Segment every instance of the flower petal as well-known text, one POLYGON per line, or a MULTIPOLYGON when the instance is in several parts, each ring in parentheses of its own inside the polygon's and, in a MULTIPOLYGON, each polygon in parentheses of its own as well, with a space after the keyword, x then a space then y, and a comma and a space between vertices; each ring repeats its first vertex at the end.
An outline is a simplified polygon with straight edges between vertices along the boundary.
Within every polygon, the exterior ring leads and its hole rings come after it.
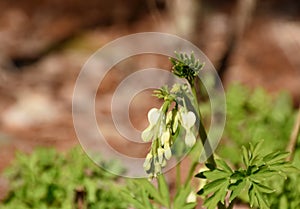
POLYGON ((177 111, 175 114, 176 114, 174 118, 172 127, 173 133, 175 133, 178 127, 178 121, 179 119, 177 111))
POLYGON ((152 126, 156 124, 159 118, 161 113, 159 109, 156 108, 152 108, 148 113, 148 120, 150 124, 151 126, 152 124, 152 126))
POLYGON ((152 159, 152 154, 150 153, 148 153, 143 165, 145 171, 147 171, 151 169, 152 160, 153 158, 152 159))
POLYGON ((167 130, 164 132, 163 133, 161 137, 161 145, 163 145, 167 143, 169 143, 170 135, 170 134, 169 130, 167 130))
POLYGON ((186 129, 190 129, 195 123, 196 121, 196 117, 194 113, 190 111, 186 113, 184 112, 181 113, 182 122, 182 126, 186 129))
POLYGON ((169 146, 168 146, 163 149, 165 149, 164 154, 165 158, 168 160, 171 158, 172 154, 171 150, 169 146))
POLYGON ((153 136, 153 129, 152 131, 153 127, 152 126, 148 126, 142 133, 141 136, 144 142, 148 142, 152 140, 153 136))
POLYGON ((196 140, 196 139, 193 133, 192 134, 192 130, 191 132, 190 130, 186 132, 185 140, 185 144, 189 147, 191 147, 195 144, 196 140))
POLYGON ((157 155, 159 164, 162 164, 164 157, 164 149, 160 147, 157 149, 157 155))

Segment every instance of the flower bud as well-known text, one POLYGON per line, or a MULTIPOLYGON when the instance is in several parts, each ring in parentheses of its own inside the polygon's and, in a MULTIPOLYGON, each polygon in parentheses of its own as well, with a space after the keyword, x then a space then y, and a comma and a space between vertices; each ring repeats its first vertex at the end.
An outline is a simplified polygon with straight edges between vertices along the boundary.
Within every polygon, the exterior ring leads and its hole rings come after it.
POLYGON ((170 133, 168 129, 165 131, 164 131, 161 137, 161 145, 163 145, 167 143, 169 143, 170 135, 170 133))
POLYGON ((167 160, 169 160, 171 158, 172 154, 171 150, 169 146, 165 146, 164 151, 164 155, 167 160))
POLYGON ((153 157, 151 153, 148 153, 144 162, 143 166, 145 171, 147 171, 151 169, 151 165, 152 163, 153 157))
POLYGON ((164 149, 160 147, 157 149, 157 155, 159 164, 162 164, 164 157, 164 149))
POLYGON ((170 121, 171 123, 172 117, 172 111, 170 111, 167 113, 166 121, 167 125, 170 121))
POLYGON ((179 119, 178 112, 174 113, 176 114, 173 121, 172 128, 173 133, 175 133, 178 127, 179 121, 179 119))
POLYGON ((190 130, 186 132, 185 140, 185 144, 189 147, 191 147, 195 144, 196 140, 196 139, 194 135, 191 130, 190 130))

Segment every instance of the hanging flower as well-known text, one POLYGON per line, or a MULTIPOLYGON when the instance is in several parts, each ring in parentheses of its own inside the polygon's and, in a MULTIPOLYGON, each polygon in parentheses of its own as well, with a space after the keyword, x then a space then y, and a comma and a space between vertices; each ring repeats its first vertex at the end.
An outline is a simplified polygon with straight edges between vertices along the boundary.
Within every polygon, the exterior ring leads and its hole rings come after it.
POLYGON ((171 149, 169 145, 170 144, 166 144, 164 148, 164 155, 167 160, 169 160, 171 158, 172 154, 171 149))
POLYGON ((167 130, 165 130, 165 133, 164 131, 161 137, 161 144, 162 146, 166 144, 169 144, 170 136, 170 132, 167 128, 167 130))
POLYGON ((194 113, 190 111, 189 112, 183 111, 181 111, 181 117, 182 125, 186 130, 191 129, 192 125, 193 127, 196 121, 196 117, 194 113))
POLYGON ((192 147, 196 142, 196 138, 192 130, 192 128, 195 124, 196 120, 196 118, 195 114, 191 111, 187 111, 187 110, 183 108, 180 112, 181 116, 181 124, 184 129, 185 129, 186 133, 185 140, 185 144, 190 147, 192 147))
POLYGON ((154 138, 155 134, 155 130, 154 130, 158 122, 160 117, 161 117, 161 112, 160 110, 156 108, 152 108, 148 113, 148 117, 149 125, 142 133, 141 138, 142 136, 143 141, 148 142, 152 140, 154 138))
POLYGON ((196 142, 196 139, 194 135, 191 130, 189 131, 187 131, 186 134, 185 139, 185 143, 188 147, 192 147, 196 142))
POLYGON ((153 159, 153 157, 151 153, 148 153, 144 162, 143 166, 145 171, 149 171, 151 168, 152 163, 153 159))

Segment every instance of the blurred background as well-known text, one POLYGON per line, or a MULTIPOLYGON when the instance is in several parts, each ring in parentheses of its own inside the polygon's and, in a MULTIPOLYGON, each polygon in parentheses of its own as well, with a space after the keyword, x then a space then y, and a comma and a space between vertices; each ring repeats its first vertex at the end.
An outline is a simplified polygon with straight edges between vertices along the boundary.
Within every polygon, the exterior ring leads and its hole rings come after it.
MULTIPOLYGON (((54 147, 60 150, 66 150, 78 143, 72 123, 72 94, 77 76, 87 59, 99 48, 115 39, 132 33, 153 31, 175 34, 194 43, 206 54, 216 67, 225 87, 233 83, 241 83, 253 88, 261 87, 272 94, 286 90, 291 96, 295 108, 300 104, 300 1, 288 0, 208 0, 143 0, 112 0, 108 1, 94 0, 25 0, 0 0, 0 167, 0 172, 10 164, 16 150, 30 152, 35 146, 45 146, 54 147)), ((113 90, 122 78, 116 71, 107 77, 102 87, 102 96, 98 98, 102 108, 97 114, 109 114, 110 101, 113 90)), ((132 119, 141 129, 146 127, 147 123, 145 115, 149 106, 146 100, 136 100, 137 106, 143 104, 142 114, 132 114, 132 119)), ((156 59, 156 65, 167 68, 170 66, 166 59, 156 59)), ((7 181, 0 179, 0 199, 7 187, 7 181)), ((147 67, 153 67, 150 59, 147 67)), ((111 132, 109 124, 106 132, 111 132)), ((121 150, 124 144, 119 146, 121 150)))

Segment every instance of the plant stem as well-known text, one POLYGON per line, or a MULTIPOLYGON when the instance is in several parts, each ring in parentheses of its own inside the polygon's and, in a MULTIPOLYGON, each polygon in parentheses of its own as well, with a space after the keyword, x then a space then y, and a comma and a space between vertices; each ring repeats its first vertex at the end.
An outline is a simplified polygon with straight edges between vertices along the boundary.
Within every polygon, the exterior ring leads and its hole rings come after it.
POLYGON ((196 82, 190 82, 191 87, 193 95, 195 99, 196 110, 199 117, 199 124, 198 133, 199 135, 206 154, 208 153, 211 155, 209 156, 205 156, 207 157, 207 162, 213 166, 211 167, 216 167, 216 165, 212 151, 212 149, 210 145, 209 140, 207 136, 207 133, 204 126, 202 119, 201 112, 199 107, 198 98, 197 92, 194 83, 196 82))
POLYGON ((291 134, 288 146, 287 147, 287 151, 291 153, 290 154, 287 159, 288 160, 293 160, 293 159, 295 152, 297 144, 297 139, 300 133, 300 105, 299 107, 297 117, 296 117, 292 133, 291 134))
MULTIPOLYGON (((185 181, 184 185, 185 187, 190 183, 193 176, 196 168, 198 164, 199 155, 196 155, 198 156, 192 159, 192 163, 189 170, 188 175, 185 181)), ((195 144, 191 151, 190 152, 190 153, 194 153, 197 148, 198 150, 199 144, 195 144)))

